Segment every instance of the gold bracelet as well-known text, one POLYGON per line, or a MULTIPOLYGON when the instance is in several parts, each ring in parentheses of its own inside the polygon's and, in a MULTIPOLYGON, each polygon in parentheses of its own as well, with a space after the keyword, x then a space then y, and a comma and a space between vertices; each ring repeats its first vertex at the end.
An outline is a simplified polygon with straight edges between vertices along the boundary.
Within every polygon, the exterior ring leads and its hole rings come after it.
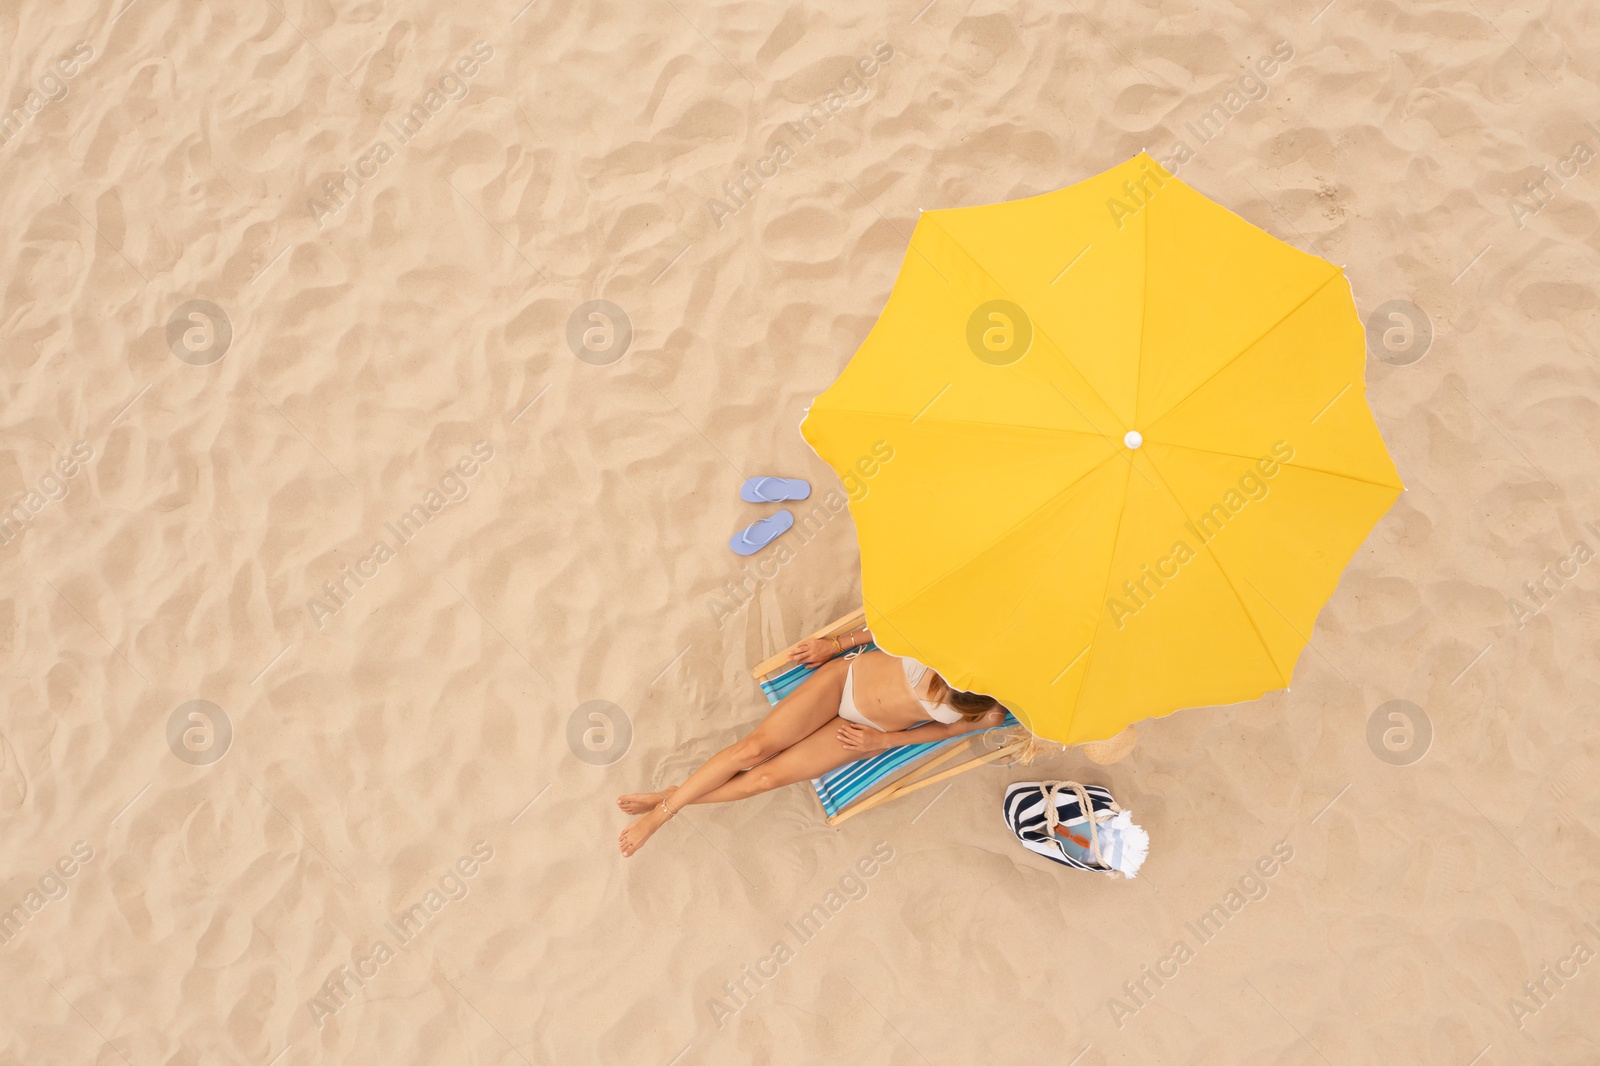
POLYGON ((836 654, 842 654, 844 650, 839 637, 837 636, 831 638, 835 644, 836 648, 836 654))

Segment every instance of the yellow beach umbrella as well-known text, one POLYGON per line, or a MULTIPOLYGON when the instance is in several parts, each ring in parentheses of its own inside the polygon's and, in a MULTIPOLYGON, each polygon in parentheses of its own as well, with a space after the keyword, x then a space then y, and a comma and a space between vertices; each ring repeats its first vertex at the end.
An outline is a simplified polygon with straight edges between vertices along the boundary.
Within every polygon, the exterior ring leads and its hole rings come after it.
POLYGON ((999 697, 1036 734, 1071 744, 1108 738, 1134 721, 1191 706, 1233 703, 1285 686, 1343 567, 1403 488, 1364 400, 1365 336, 1341 269, 1283 243, 1192 190, 1144 154, 1067 189, 1013 202, 922 213, 884 312, 842 375, 812 406, 801 427, 806 440, 844 479, 859 537, 867 620, 883 649, 927 662, 955 686, 999 697))

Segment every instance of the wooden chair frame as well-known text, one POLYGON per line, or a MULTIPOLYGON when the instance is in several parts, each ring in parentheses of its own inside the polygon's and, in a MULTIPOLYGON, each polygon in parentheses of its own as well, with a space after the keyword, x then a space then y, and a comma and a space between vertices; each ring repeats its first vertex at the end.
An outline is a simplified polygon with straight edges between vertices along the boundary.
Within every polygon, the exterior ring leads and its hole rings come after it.
MULTIPOLYGON (((888 779, 879 789, 833 816, 828 816, 819 796, 817 800, 828 825, 834 826, 862 812, 946 780, 1001 758, 1019 753, 1027 744, 1028 736, 1015 737, 1000 748, 976 755, 981 733, 970 737, 926 762, 904 771, 899 777, 888 779), (953 759, 965 753, 973 756, 963 762, 941 769, 953 759)), ((861 627, 865 622, 865 608, 858 608, 802 639, 828 639, 861 627)), ((757 664, 751 671, 758 684, 772 674, 791 666, 787 656, 802 642, 798 642, 757 664)))

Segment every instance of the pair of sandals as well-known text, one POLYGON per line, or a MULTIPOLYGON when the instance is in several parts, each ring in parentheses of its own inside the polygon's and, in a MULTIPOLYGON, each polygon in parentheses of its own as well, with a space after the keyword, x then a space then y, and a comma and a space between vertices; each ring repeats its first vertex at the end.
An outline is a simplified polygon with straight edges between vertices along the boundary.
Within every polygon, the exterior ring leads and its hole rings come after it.
MULTIPOLYGON (((728 542, 733 553, 743 556, 753 555, 772 543, 776 538, 793 527, 795 519, 789 509, 781 509, 774 514, 755 522, 733 535, 728 542)), ((809 484, 803 480, 772 477, 754 477, 745 481, 740 490, 740 499, 750 503, 774 503, 808 498, 811 491, 809 484)))

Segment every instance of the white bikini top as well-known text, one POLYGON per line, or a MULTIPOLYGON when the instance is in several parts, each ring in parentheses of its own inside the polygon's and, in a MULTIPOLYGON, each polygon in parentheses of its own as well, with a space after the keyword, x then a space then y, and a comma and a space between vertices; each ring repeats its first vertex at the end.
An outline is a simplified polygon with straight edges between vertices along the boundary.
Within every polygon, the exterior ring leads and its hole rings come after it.
MULTIPOLYGON (((943 724, 951 724, 961 721, 963 717, 959 711, 947 705, 926 700, 918 699, 928 717, 943 724)), ((919 685, 929 671, 929 667, 909 657, 902 657, 901 661, 905 675, 915 694, 919 685)))

